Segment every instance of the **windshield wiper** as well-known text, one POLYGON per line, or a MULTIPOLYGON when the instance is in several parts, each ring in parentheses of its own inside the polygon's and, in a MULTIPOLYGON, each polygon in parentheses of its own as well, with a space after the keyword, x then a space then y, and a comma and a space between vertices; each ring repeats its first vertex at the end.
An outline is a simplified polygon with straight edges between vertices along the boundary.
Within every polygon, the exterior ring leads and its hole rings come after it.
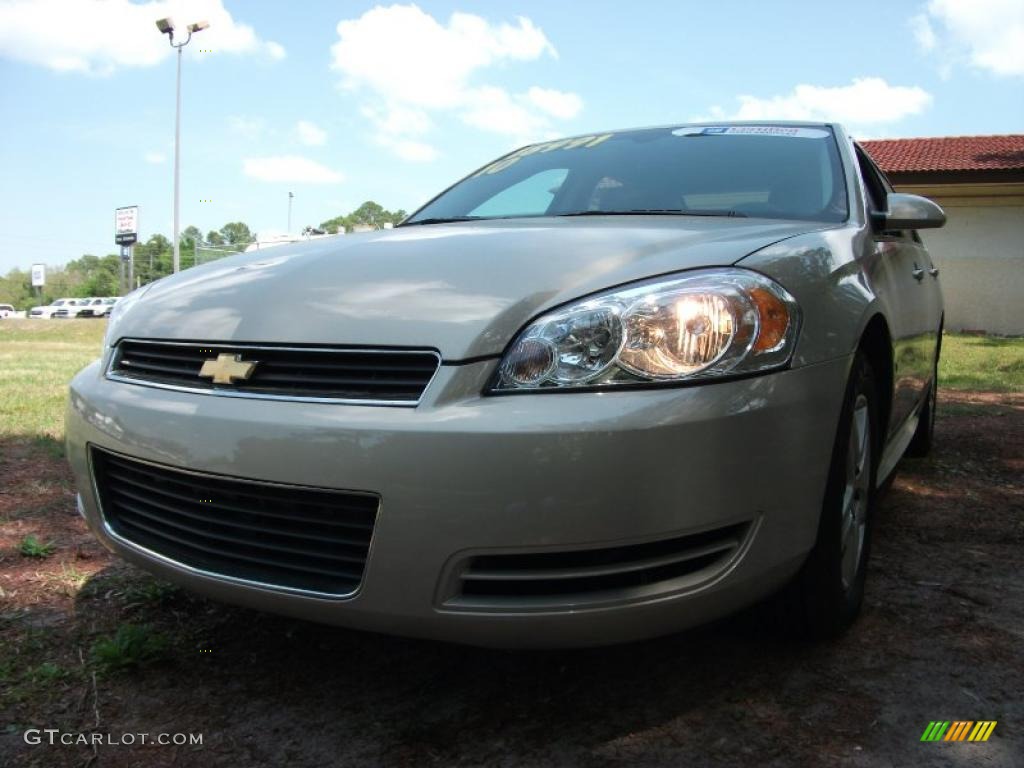
POLYGON ((632 209, 628 210, 593 210, 554 214, 561 217, 633 215, 671 215, 694 216, 725 217, 747 217, 747 214, 733 210, 707 210, 685 209, 632 209))
POLYGON ((458 216, 456 217, 439 217, 427 218, 406 222, 399 226, 423 225, 438 224, 479 220, 485 218, 480 216, 458 216))

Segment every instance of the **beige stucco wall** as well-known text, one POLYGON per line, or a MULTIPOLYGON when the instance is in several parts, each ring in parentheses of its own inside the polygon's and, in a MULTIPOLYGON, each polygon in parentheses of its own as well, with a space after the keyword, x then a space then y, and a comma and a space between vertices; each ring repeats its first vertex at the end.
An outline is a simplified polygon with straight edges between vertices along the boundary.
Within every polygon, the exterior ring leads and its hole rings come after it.
POLYGON ((920 234, 940 271, 945 301, 947 330, 980 330, 997 334, 1024 335, 1024 184, 1000 185, 982 185, 902 186, 898 190, 929 196, 945 208, 947 216, 947 226, 937 230, 922 230, 920 234))

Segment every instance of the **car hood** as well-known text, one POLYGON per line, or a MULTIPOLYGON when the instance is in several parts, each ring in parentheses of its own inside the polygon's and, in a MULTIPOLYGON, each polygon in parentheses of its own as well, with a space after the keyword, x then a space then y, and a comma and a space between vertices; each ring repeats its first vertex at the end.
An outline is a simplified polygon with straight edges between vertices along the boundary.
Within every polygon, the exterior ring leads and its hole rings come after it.
POLYGON ((730 265, 762 246, 823 226, 815 223, 756 219, 630 216, 577 219, 527 219, 413 226, 364 234, 340 236, 242 254, 188 270, 157 282, 126 311, 117 328, 117 337, 202 341, 417 347, 437 349, 447 361, 499 354, 526 322, 543 311, 583 295, 636 280, 701 267, 730 265))

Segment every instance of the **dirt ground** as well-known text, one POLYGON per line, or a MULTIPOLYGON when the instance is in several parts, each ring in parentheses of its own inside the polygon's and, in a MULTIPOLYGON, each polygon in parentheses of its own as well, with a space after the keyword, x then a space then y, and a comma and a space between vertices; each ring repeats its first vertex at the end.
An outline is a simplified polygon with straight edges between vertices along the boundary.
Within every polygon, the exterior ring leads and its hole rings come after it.
POLYGON ((498 652, 345 631, 231 608, 189 596, 111 558, 90 538, 74 511, 69 481, 57 447, 13 440, 0 447, 0 766, 377 766, 801 766, 1024 766, 1024 395, 944 392, 935 453, 927 460, 905 460, 879 511, 864 614, 841 640, 819 645, 794 643, 756 611, 689 633, 626 646, 573 652, 498 652), (28 745, 22 736, 27 728, 52 728, 119 739, 121 734, 202 733, 202 746, 114 745, 28 745), (930 720, 998 720, 988 743, 922 743, 919 739, 930 720), (114 655, 127 665, 102 664, 96 646, 129 623, 162 640, 144 653, 114 655), (51 556, 31 559, 18 551, 28 533, 55 544, 51 556))

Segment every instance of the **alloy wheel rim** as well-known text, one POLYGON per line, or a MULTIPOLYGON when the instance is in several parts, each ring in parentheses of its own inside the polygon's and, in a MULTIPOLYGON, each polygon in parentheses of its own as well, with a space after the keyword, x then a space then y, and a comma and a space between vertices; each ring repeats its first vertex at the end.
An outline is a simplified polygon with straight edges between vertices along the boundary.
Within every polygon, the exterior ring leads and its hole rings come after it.
POLYGON ((870 496, 871 456, 870 423, 867 397, 860 393, 854 403, 846 461, 845 482, 843 496, 840 540, 841 544, 841 577, 844 591, 848 591, 855 582, 860 569, 865 540, 868 505, 870 496))

